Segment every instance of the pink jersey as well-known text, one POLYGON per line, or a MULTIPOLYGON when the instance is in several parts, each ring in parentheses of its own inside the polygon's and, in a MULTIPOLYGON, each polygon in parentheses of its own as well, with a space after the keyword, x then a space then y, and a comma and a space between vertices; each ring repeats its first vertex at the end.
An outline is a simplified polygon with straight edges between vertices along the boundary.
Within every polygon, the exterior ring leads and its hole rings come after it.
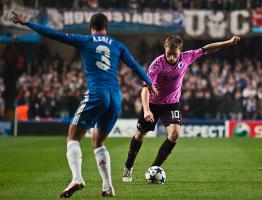
POLYGON ((178 59, 176 63, 172 65, 168 63, 164 55, 157 57, 151 64, 147 73, 151 80, 153 84, 159 92, 159 95, 155 98, 151 93, 150 98, 150 103, 157 104, 173 104, 179 102, 181 94, 181 89, 184 75, 189 65, 198 58, 203 55, 203 49, 198 49, 196 50, 192 50, 184 52, 181 52, 178 59))

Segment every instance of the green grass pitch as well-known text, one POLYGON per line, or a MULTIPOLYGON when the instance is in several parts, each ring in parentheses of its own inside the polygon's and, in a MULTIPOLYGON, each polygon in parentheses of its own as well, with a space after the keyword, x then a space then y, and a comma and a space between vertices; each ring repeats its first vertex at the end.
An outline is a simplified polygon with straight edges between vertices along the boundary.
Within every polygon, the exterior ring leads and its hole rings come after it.
MULTIPOLYGON (((163 167, 167 174, 167 182, 163 185, 151 185, 146 183, 144 179, 144 173, 153 161, 160 145, 165 138, 161 137, 157 138, 146 138, 136 161, 134 169, 134 177, 132 183, 122 183, 121 177, 124 163, 129 145, 130 138, 111 138, 107 140, 106 145, 110 152, 111 159, 113 183, 116 191, 116 197, 111 199, 134 200, 147 200, 158 199, 165 200, 186 199, 190 200, 195 199, 204 199, 208 200, 221 199, 248 199, 253 200, 258 199, 262 200, 262 170, 257 169, 262 166, 262 139, 237 138, 227 139, 181 138, 172 154, 164 164, 163 167)), ((37 200, 48 199, 52 200, 59 199, 58 195, 67 185, 71 177, 66 158, 66 142, 64 137, 20 137, 16 138, 8 137, 0 137, 0 200, 37 200)), ((104 199, 100 197, 101 189, 101 182, 90 143, 90 138, 85 138, 81 144, 83 155, 83 168, 82 172, 86 182, 86 188, 74 194, 71 200, 78 199, 104 199)))

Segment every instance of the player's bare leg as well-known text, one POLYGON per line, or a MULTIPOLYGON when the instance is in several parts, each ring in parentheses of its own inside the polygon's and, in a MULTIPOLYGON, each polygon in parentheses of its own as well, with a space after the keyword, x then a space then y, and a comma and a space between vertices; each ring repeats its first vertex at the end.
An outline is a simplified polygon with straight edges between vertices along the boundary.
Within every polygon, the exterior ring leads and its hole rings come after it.
POLYGON ((61 198, 68 198, 72 196, 75 191, 80 190, 85 187, 85 183, 82 177, 81 169, 82 159, 82 154, 80 146, 80 141, 81 139, 85 134, 87 130, 83 128, 80 128, 74 125, 70 125, 68 133, 67 142, 67 157, 69 166, 71 170, 73 176, 72 180, 68 186, 60 195, 61 198))
POLYGON ((159 150, 154 162, 153 162, 152 166, 161 166, 163 163, 171 153, 176 144, 176 142, 179 136, 180 126, 181 125, 175 124, 170 124, 167 128, 168 136, 166 140, 164 141, 159 149, 159 150))
POLYGON ((177 124, 169 124, 171 125, 167 126, 168 137, 169 141, 173 142, 174 143, 178 140, 179 136, 179 134, 181 126, 177 124))
POLYGON ((96 128, 94 128, 93 131, 92 143, 97 164, 98 169, 103 182, 102 189, 102 194, 101 192, 102 197, 110 197, 115 196, 114 188, 113 188, 111 175, 110 156, 105 146, 103 146, 103 142, 107 137, 109 133, 104 132, 96 128))
POLYGON ((135 134, 131 140, 130 147, 128 152, 128 156, 126 161, 122 178, 123 182, 131 182, 132 180, 132 172, 135 159, 141 147, 143 139, 145 134, 138 130, 136 130, 135 134))

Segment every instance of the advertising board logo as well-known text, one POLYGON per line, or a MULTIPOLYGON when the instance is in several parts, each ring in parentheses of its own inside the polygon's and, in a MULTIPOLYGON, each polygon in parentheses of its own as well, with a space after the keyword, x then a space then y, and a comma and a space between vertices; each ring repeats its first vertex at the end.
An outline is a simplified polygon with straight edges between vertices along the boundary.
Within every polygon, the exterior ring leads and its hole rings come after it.
POLYGON ((236 124, 236 125, 233 129, 234 136, 241 137, 245 137, 249 135, 250 135, 250 128, 248 124, 243 122, 244 123, 240 123, 236 124))
POLYGON ((3 135, 10 135, 12 130, 12 123, 9 121, 0 121, 0 136, 3 135))
POLYGON ((254 129, 255 133, 255 137, 260 137, 261 139, 262 135, 262 125, 257 125, 257 127, 256 125, 254 129))

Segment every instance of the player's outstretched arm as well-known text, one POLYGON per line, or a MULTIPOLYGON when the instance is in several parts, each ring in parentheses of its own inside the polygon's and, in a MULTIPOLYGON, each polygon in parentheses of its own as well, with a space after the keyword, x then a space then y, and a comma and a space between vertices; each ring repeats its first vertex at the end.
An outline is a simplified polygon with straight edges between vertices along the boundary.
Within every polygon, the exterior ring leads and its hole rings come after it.
POLYGON ((71 45, 76 46, 79 41, 80 40, 81 40, 80 35, 70 34, 65 34, 65 33, 54 30, 45 26, 43 26, 36 24, 28 22, 27 22, 20 16, 17 13, 13 12, 11 13, 13 14, 12 17, 10 19, 13 23, 22 25, 27 26, 40 34, 52 39, 57 40, 64 43, 71 45))
POLYGON ((203 47, 204 53, 207 54, 215 52, 224 47, 237 44, 240 40, 240 37, 236 36, 234 36, 230 39, 225 41, 212 43, 207 45, 203 47))
POLYGON ((148 88, 147 87, 143 87, 141 94, 142 103, 144 112, 144 118, 147 122, 148 121, 154 122, 154 118, 149 106, 149 94, 150 96, 149 92, 150 93, 148 88))
POLYGON ((155 95, 153 96, 158 96, 158 92, 157 90, 152 83, 150 79, 147 75, 145 71, 142 66, 137 63, 134 59, 132 55, 131 55, 126 47, 122 44, 120 44, 122 49, 121 54, 121 58, 127 66, 131 68, 142 80, 144 80, 147 85, 149 90, 155 95))

